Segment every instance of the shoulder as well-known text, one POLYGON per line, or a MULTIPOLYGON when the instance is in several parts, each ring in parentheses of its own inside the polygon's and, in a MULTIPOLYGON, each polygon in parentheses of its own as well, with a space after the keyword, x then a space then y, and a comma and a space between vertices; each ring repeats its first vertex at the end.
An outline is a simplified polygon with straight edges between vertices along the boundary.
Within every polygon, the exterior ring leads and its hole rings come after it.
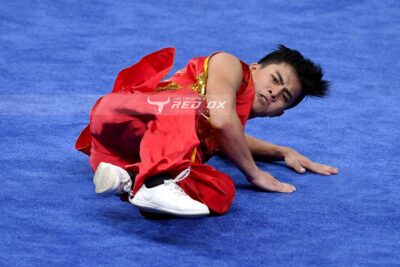
POLYGON ((211 57, 209 60, 209 65, 222 66, 231 69, 241 69, 241 64, 239 59, 235 56, 229 53, 225 52, 219 52, 215 54, 211 56, 211 57))
POLYGON ((220 52, 211 56, 209 60, 208 66, 208 72, 209 76, 218 75, 226 78, 236 83, 241 81, 242 77, 242 65, 240 60, 235 56, 229 53, 225 52, 220 52))

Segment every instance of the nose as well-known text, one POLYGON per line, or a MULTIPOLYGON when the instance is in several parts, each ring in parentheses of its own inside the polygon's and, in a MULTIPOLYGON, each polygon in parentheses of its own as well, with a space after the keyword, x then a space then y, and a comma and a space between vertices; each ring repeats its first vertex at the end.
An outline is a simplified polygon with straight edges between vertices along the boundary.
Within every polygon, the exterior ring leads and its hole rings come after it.
POLYGON ((274 89, 273 87, 274 91, 271 89, 268 90, 269 94, 270 93, 272 101, 275 102, 281 95, 285 87, 283 86, 279 86, 275 88, 274 89))
POLYGON ((273 103, 277 98, 278 97, 274 94, 273 94, 272 90, 268 90, 268 92, 270 93, 273 103))

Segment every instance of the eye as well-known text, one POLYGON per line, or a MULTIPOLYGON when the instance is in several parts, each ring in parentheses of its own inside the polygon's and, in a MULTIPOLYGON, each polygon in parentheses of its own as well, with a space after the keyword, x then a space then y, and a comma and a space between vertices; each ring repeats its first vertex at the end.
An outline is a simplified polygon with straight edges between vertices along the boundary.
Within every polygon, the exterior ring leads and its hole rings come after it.
POLYGON ((278 80, 275 76, 271 75, 272 79, 275 84, 278 83, 278 80))
POLYGON ((287 94, 284 93, 283 96, 285 103, 288 103, 290 98, 287 94))

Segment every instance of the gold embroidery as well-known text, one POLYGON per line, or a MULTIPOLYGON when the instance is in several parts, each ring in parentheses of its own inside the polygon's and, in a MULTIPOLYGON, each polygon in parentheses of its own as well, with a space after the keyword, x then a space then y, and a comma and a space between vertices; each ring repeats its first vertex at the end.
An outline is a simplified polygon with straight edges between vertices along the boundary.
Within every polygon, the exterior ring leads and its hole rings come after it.
POLYGON ((201 96, 205 96, 206 82, 206 77, 205 73, 200 73, 196 78, 196 82, 188 87, 190 88, 190 89, 195 91, 201 95, 201 96))
POLYGON ((206 58, 204 62, 204 70, 207 78, 208 74, 208 65, 210 57, 210 56, 206 58))
POLYGON ((181 85, 175 82, 171 82, 166 85, 158 87, 156 89, 157 92, 168 90, 174 90, 181 89, 182 87, 181 85))
POLYGON ((197 152, 197 148, 195 147, 192 153, 191 158, 191 163, 194 163, 196 159, 197 152))
POLYGON ((206 87, 208 75, 208 68, 209 58, 211 57, 207 57, 204 62, 204 72, 200 73, 196 78, 196 82, 193 84, 188 87, 201 95, 203 97, 205 97, 206 91, 206 87))

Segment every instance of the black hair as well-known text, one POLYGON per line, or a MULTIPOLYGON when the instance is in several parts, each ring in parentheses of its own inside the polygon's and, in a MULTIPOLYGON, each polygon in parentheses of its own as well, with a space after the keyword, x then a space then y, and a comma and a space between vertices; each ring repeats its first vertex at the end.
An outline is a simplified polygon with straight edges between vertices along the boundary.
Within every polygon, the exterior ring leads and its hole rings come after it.
POLYGON ((262 68, 270 64, 277 64, 284 63, 288 64, 293 67, 293 68, 297 74, 301 84, 301 94, 289 108, 291 108, 297 105, 307 96, 322 97, 327 95, 330 83, 329 81, 322 79, 324 73, 320 65, 315 64, 310 59, 302 57, 304 56, 299 52, 286 47, 283 45, 278 45, 277 49, 264 57, 258 62, 262 68))

